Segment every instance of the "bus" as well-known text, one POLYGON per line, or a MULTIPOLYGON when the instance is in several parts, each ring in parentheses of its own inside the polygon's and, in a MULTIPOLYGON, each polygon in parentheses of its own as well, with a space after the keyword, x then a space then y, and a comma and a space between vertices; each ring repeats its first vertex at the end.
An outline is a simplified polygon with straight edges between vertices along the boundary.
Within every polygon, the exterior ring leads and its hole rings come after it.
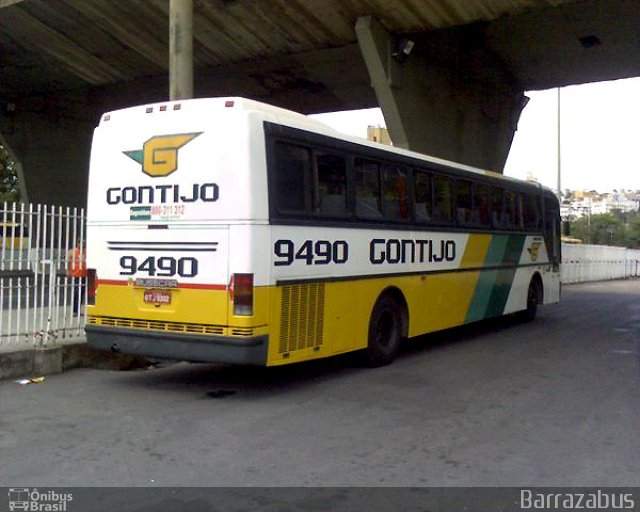
POLYGON ((306 116, 243 98, 211 98, 157 103, 104 113, 95 132, 91 151, 87 221, 88 302, 86 332, 88 344, 99 349, 145 356, 153 360, 179 360, 276 366, 358 351, 372 367, 392 363, 402 340, 502 315, 517 314, 530 321, 540 306, 560 301, 560 220, 558 200, 551 191, 539 185, 508 178, 503 175, 344 135, 306 116))

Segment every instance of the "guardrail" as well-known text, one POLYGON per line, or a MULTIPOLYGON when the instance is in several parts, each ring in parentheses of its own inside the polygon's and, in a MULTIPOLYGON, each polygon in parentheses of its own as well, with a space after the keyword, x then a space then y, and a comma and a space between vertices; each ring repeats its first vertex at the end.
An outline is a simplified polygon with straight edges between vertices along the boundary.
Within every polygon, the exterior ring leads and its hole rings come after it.
POLYGON ((563 284, 631 278, 640 276, 640 250, 636 250, 617 247, 582 244, 562 244, 562 274, 561 279, 563 284))

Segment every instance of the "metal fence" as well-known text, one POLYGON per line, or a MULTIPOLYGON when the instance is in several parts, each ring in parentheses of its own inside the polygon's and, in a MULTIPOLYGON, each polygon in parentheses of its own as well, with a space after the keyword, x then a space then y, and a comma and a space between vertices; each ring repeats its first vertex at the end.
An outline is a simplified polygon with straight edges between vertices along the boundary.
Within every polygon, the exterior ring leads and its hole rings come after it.
POLYGON ((73 341, 84 336, 84 305, 86 301, 86 279, 69 277, 67 272, 74 247, 79 247, 84 253, 85 227, 85 209, 11 203, 0 203, 0 234, 1 238, 0 255, 0 352, 9 352, 33 348, 41 348, 73 341))

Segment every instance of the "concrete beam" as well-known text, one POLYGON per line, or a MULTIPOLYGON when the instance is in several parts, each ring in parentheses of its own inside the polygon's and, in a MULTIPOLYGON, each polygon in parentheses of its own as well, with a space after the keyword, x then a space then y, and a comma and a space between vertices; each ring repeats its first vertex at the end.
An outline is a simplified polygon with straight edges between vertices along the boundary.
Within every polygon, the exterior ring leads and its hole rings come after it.
POLYGON ((18 8, 4 11, 0 20, 1 31, 16 41, 27 41, 30 47, 41 48, 41 52, 53 59, 57 64, 88 84, 97 85, 107 82, 114 82, 119 80, 133 78, 133 76, 127 76, 84 48, 77 44, 68 36, 50 27, 35 17, 18 8))
POLYGON ((6 7, 8 7, 15 4, 23 2, 25 0, 0 0, 0 9, 6 7))
POLYGON ((143 26, 138 18, 131 15, 128 9, 124 9, 115 2, 80 1, 74 3, 73 9, 86 18, 99 20, 99 24, 107 30, 111 36, 120 42, 125 47, 162 69, 167 69, 168 58, 166 41, 153 32, 148 26, 143 26))
POLYGON ((359 46, 368 69, 371 82, 389 129, 391 138, 395 145, 439 157, 499 172, 503 170, 520 114, 527 100, 522 89, 505 70, 504 66, 483 48, 484 25, 444 30, 415 36, 413 51, 407 55, 396 55, 401 38, 389 33, 380 22, 370 17, 363 17, 356 22, 356 30, 359 46))

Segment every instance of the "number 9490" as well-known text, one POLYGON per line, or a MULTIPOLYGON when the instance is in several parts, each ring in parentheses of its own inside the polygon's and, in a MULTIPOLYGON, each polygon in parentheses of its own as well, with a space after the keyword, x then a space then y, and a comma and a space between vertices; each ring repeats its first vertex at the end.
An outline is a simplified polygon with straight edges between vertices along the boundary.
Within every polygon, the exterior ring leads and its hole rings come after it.
POLYGON ((302 261, 307 265, 326 265, 331 263, 338 264, 343 264, 347 262, 349 255, 349 247, 347 242, 343 240, 332 241, 322 240, 315 241, 309 240, 305 240, 298 248, 292 240, 280 239, 274 243, 275 266, 286 266, 290 265, 296 261, 302 261))
POLYGON ((120 275, 133 275, 139 272, 148 274, 149 276, 170 277, 176 275, 183 277, 195 277, 198 273, 198 263, 197 259, 189 257, 174 258, 172 257, 159 257, 151 256, 141 261, 133 256, 122 256, 120 259, 120 275))

